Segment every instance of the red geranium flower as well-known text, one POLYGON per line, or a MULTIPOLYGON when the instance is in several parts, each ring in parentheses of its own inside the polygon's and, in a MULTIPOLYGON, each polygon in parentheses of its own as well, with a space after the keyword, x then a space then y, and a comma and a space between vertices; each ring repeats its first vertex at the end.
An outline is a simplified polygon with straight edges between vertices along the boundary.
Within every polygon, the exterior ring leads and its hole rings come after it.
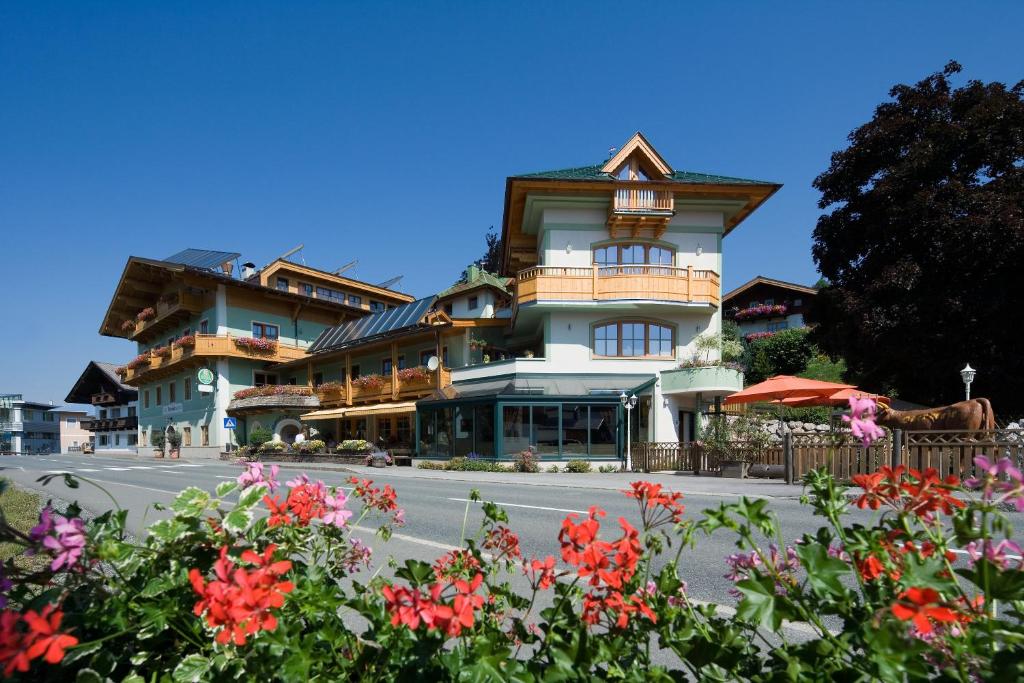
POLYGON ((958 621, 956 613, 947 607, 943 606, 940 594, 933 589, 912 587, 899 595, 899 601, 892 604, 891 609, 894 615, 899 619, 905 621, 912 620, 917 631, 922 634, 927 634, 933 631, 932 620, 942 623, 950 623, 958 621))

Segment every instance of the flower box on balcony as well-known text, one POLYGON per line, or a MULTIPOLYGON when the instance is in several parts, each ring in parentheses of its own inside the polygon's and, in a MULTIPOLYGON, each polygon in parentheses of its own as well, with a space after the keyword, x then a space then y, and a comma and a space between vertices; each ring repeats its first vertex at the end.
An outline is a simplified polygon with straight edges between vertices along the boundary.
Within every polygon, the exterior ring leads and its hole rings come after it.
POLYGON ((152 307, 147 307, 138 312, 136 316, 136 320, 140 322, 145 322, 151 320, 156 317, 156 310, 152 307))
POLYGON ((237 337, 233 339, 236 346, 250 352, 270 354, 276 353, 278 348, 278 341, 274 339, 247 337, 237 337))
POLYGON ((363 390, 372 391, 379 390, 387 384, 388 379, 381 375, 371 374, 361 376, 352 380, 353 387, 363 390))
POLYGON ((171 346, 160 346, 152 349, 152 355, 165 359, 170 359, 172 351, 171 346))
POLYGON ((133 319, 129 319, 123 321, 121 325, 121 331, 127 333, 134 333, 137 326, 137 321, 133 319))
POLYGON ((734 315, 734 319, 738 321, 755 319, 765 317, 785 316, 787 312, 787 306, 782 304, 768 305, 764 305, 754 306, 737 311, 734 315))
POLYGON ((127 370, 132 370, 151 365, 151 357, 149 353, 144 353, 139 355, 131 361, 125 366, 127 370))
POLYGON ((184 335, 173 341, 172 346, 175 348, 184 348, 191 349, 195 347, 196 341, 195 336, 190 334, 191 335, 184 335))
POLYGON ((311 396, 313 392, 309 387, 293 385, 263 385, 263 386, 247 388, 239 390, 234 393, 233 398, 238 399, 249 398, 259 396, 274 396, 278 395, 297 396, 311 396))
POLYGON ((397 371, 397 377, 402 383, 413 384, 429 382, 432 374, 426 367, 420 366, 415 367, 404 368, 397 371))

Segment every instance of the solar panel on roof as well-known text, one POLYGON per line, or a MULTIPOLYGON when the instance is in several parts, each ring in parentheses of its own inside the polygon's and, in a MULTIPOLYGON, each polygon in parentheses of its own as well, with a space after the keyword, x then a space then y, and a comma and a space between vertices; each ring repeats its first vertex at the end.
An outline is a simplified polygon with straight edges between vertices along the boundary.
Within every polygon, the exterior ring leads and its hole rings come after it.
POLYGON ((424 316, 430 309, 436 298, 432 296, 418 300, 342 324, 325 330, 313 343, 309 348, 308 353, 314 353, 330 350, 375 336, 418 325, 424 316))
POLYGON ((189 248, 163 259, 167 262, 207 269, 218 269, 224 263, 235 260, 242 255, 239 253, 189 248))

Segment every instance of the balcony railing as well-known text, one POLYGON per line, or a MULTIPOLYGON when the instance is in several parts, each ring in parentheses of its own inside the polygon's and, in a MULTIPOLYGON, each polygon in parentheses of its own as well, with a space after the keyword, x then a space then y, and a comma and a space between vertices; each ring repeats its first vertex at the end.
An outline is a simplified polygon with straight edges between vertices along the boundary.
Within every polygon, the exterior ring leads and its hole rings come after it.
MULTIPOLYGON (((384 378, 383 385, 368 387, 351 386, 351 396, 342 386, 329 389, 316 388, 316 393, 322 405, 354 404, 382 402, 422 397, 431 393, 437 388, 438 378, 432 373, 428 378, 403 381, 398 378, 384 378)), ((451 384, 451 369, 441 368, 440 386, 445 387, 451 384)))
POLYGON ((236 343, 237 339, 244 338, 231 335, 206 335, 196 334, 195 345, 191 347, 180 346, 172 347, 168 355, 161 356, 150 353, 150 365, 127 370, 124 379, 129 383, 143 375, 169 368, 184 360, 193 358, 220 357, 236 357, 275 362, 283 362, 303 358, 306 354, 304 348, 279 342, 275 351, 261 351, 236 343))
POLYGON ((153 306, 156 316, 149 320, 136 322, 134 332, 130 335, 134 339, 147 336, 169 326, 173 326, 182 319, 201 313, 204 309, 203 297, 183 291, 176 293, 175 298, 169 301, 159 301, 153 306))
POLYGON ((137 429, 138 425, 138 420, 137 416, 127 416, 125 417, 84 420, 81 423, 82 428, 89 431, 106 431, 129 430, 137 429))
POLYGON ((522 270, 517 275, 517 305, 545 301, 585 301, 640 300, 720 305, 720 287, 719 276, 715 271, 662 265, 627 265, 580 267, 538 266, 522 270))
POLYGON ((639 212, 670 213, 674 211, 674 197, 672 192, 668 190, 660 190, 652 189, 642 183, 623 186, 617 186, 615 190, 614 199, 612 208, 614 212, 632 213, 639 212))
POLYGON ((117 398, 113 393, 106 392, 102 392, 91 395, 91 405, 110 405, 118 403, 117 398))

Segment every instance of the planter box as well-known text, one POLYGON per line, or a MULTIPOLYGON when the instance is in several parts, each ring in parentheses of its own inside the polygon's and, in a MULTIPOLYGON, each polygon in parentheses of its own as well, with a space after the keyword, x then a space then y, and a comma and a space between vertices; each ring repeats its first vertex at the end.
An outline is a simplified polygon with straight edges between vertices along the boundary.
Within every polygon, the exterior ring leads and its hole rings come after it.
POLYGON ((746 478, 748 473, 749 463, 739 460, 723 460, 720 464, 722 477, 731 478, 746 478))

